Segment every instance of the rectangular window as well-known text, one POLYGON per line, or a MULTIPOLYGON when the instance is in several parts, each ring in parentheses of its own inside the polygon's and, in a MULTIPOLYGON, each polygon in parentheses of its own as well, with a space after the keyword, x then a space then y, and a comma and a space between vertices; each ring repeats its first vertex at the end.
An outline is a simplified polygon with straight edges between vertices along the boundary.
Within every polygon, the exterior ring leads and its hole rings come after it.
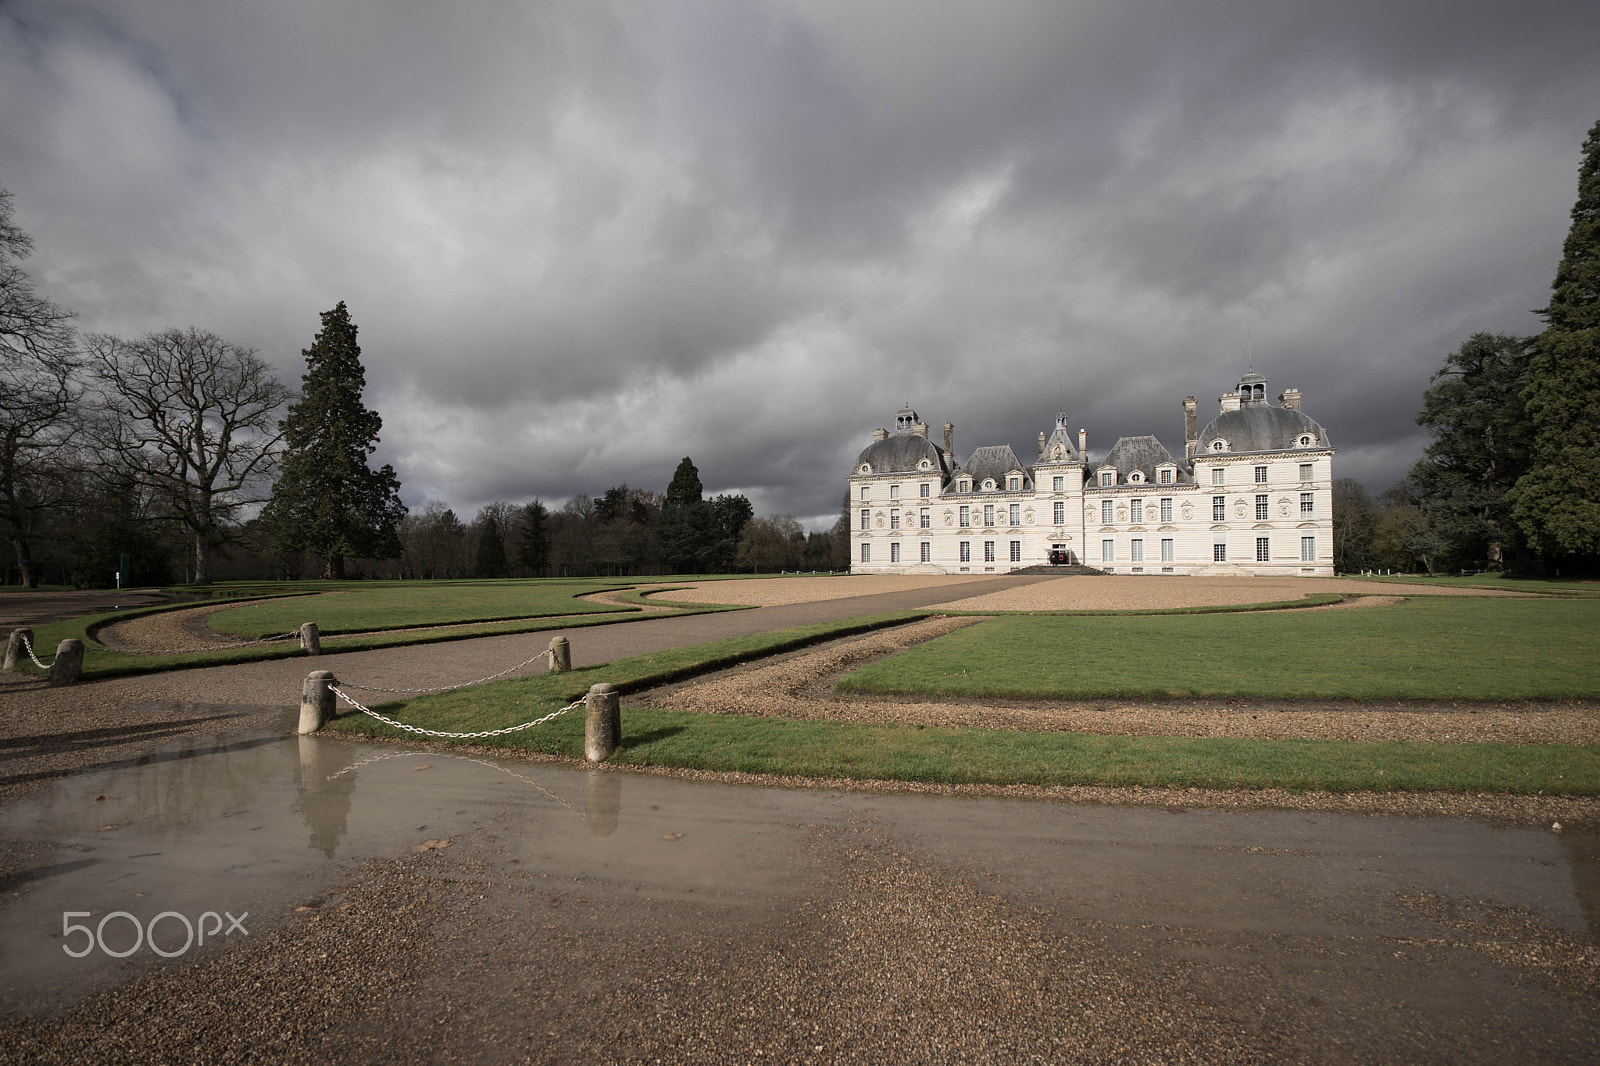
POLYGON ((920 545, 920 561, 923 563, 929 563, 931 560, 931 542, 923 541, 920 545))
POLYGON ((963 563, 967 563, 971 561, 971 541, 964 540, 959 542, 959 561, 963 563))
POLYGON ((995 561, 995 542, 991 540, 984 541, 984 561, 991 563, 995 561))
POLYGON ((1012 563, 1021 562, 1022 552, 1022 545, 1020 541, 1014 540, 1009 542, 1010 554, 1009 558, 1012 563))
POLYGON ((860 523, 859 528, 866 531, 870 526, 870 509, 863 508, 860 512, 860 523))
POLYGON ((1223 485, 1226 483, 1225 478, 1226 473, 1225 468, 1220 467, 1212 468, 1211 475, 1211 483, 1214 485, 1223 485))
POLYGON ((890 529, 900 529, 900 513, 898 509, 891 509, 890 516, 890 529))
POLYGON ((1007 477, 1007 491, 1019 491, 1021 488, 1021 478, 1017 477, 1007 477))
POLYGON ((1222 521, 1226 519, 1225 496, 1214 496, 1212 501, 1213 507, 1213 521, 1222 521))
POLYGON ((890 562, 895 563, 900 562, 900 543, 897 541, 890 544, 890 562))
POLYGON ((1064 524, 1065 518, 1065 504, 1061 501, 1056 501, 1053 506, 1053 524, 1059 526, 1064 524))
POLYGON ((1101 518, 1102 524, 1111 524, 1113 521, 1113 501, 1109 500, 1103 500, 1101 504, 1101 518))
POLYGON ((1114 539, 1102 539, 1102 548, 1101 561, 1105 563, 1109 563, 1114 561, 1114 539))
POLYGON ((861 545, 861 563, 870 563, 871 559, 870 549, 872 545, 865 543, 861 545))
POLYGON ((1300 495, 1300 511, 1302 515, 1310 515, 1314 514, 1314 497, 1312 492, 1302 492, 1300 495))
POLYGON ((866 501, 870 498, 870 486, 863 485, 860 489, 860 496, 861 500, 866 501))
POLYGON ((929 508, 922 508, 920 512, 919 521, 920 528, 927 529, 931 527, 931 517, 929 508))
POLYGON ((1107 487, 1113 486, 1115 475, 1111 472, 1106 472, 1101 474, 1100 481, 1101 485, 1107 487))
POLYGON ((971 491, 971 481, 963 480, 958 483, 958 492, 963 493, 967 493, 971 491))
POLYGON ((1259 465, 1254 467, 1254 480, 1256 484, 1266 484, 1268 480, 1268 467, 1264 465, 1259 465))
POLYGON ((1256 561, 1261 562, 1266 562, 1270 561, 1269 538, 1265 537, 1258 537, 1256 540, 1256 561))
POLYGON ((1169 563, 1174 561, 1174 540, 1171 538, 1163 538, 1161 541, 1161 561, 1164 563, 1169 563))
POLYGON ((1215 543, 1213 547, 1213 559, 1217 562, 1222 562, 1226 561, 1226 545, 1223 543, 1215 543))
POLYGON ((1020 504, 1011 504, 1009 507, 1009 524, 1014 527, 1020 524, 1021 518, 1020 509, 1020 504))
POLYGON ((993 527, 994 523, 994 504, 984 505, 984 527, 993 527))
POLYGON ((920 497, 925 499, 930 497, 931 487, 929 483, 921 483, 919 492, 920 497))
POLYGON ((1141 523, 1144 521, 1143 514, 1143 502, 1142 498, 1135 498, 1130 501, 1130 520, 1135 523, 1141 523))
POLYGON ((898 499, 900 486, 896 484, 890 486, 890 499, 898 499))
POLYGON ((970 525, 970 506, 964 505, 959 508, 959 526, 967 529, 970 525))
POLYGON ((1314 466, 1310 463, 1303 463, 1299 465, 1299 479, 1302 481, 1309 481, 1313 480, 1314 466))
POLYGON ((1173 471, 1170 469, 1162 469, 1159 473, 1159 484, 1173 484, 1173 471))
POLYGON ((1268 519, 1268 496, 1265 494, 1259 494, 1255 496, 1255 517, 1257 521, 1264 521, 1268 519))
POLYGON ((1053 478, 1052 489, 1055 492, 1063 492, 1065 479, 1063 476, 1056 476, 1053 478))
POLYGON ((1315 536, 1303 536, 1301 539, 1301 562, 1314 562, 1316 558, 1315 547, 1315 536))
POLYGON ((1138 563, 1144 561, 1143 550, 1143 539, 1132 539, 1130 546, 1130 561, 1138 563))
POLYGON ((1161 522, 1168 523, 1173 521, 1172 498, 1162 498, 1160 501, 1160 509, 1159 513, 1161 522))

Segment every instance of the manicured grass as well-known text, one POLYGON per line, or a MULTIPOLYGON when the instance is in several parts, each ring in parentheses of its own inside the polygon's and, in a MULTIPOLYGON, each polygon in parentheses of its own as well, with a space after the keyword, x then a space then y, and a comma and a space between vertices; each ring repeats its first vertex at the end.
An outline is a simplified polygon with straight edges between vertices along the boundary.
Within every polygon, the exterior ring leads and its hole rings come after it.
MULTIPOLYGON (((302 656, 297 639, 264 645, 165 655, 129 655, 106 648, 89 635, 102 626, 152 613, 186 609, 199 605, 193 601, 178 604, 102 613, 35 627, 35 648, 41 659, 49 662, 60 640, 73 637, 85 642, 84 678, 91 679, 302 656)), ((632 622, 665 615, 569 600, 575 592, 594 591, 636 582, 586 579, 544 581, 545 599, 600 609, 584 612, 591 617, 549 616, 460 625, 451 628, 380 631, 368 634, 324 637, 325 652, 345 652, 468 639, 476 637, 632 622)), ((284 599, 279 602, 250 601, 239 610, 272 609, 281 625, 258 630, 269 636, 295 629, 305 620, 322 621, 312 609, 340 598, 336 596, 295 596, 301 585, 287 583, 228 586, 226 592, 270 590, 284 599)), ((447 625, 446 618, 460 615, 459 604, 475 595, 494 594, 499 586, 525 589, 536 582, 484 582, 437 583, 451 587, 448 594, 432 598, 441 608, 439 615, 426 615, 420 625, 447 625)), ((426 599, 431 582, 341 582, 354 593, 414 594, 426 599)), ((681 605, 675 613, 690 614, 730 609, 714 605, 681 605)), ((318 592, 331 583, 307 583, 318 592)), ((26 660, 23 668, 37 672, 26 660)), ((212 618, 234 613, 225 610, 212 618)), ((214 589, 220 599, 225 589, 214 589)))
POLYGON ((296 629, 303 621, 314 620, 323 634, 359 633, 432 625, 444 625, 569 615, 632 612, 635 608, 589 602, 575 597, 614 588, 615 584, 591 580, 579 581, 416 582, 325 593, 316 596, 266 600, 217 613, 208 619, 211 629, 250 640, 296 629))
MULTIPOLYGON (((717 715, 629 707, 624 704, 622 744, 611 762, 780 775, 965 783, 1328 790, 1431 790, 1600 795, 1600 748, 1578 746, 1134 737, 780 720, 717 715)), ((561 674, 538 676, 377 706, 383 713, 410 724, 451 731, 494 729, 531 720, 573 701, 597 681, 607 681, 627 692, 871 626, 905 619, 900 615, 805 627, 627 659, 561 674)), ((529 730, 467 743, 582 758, 583 724, 581 709, 529 730)), ((329 731, 398 737, 410 736, 358 713, 329 722, 329 731)))
POLYGON ((976 616, 989 617, 998 614, 1064 617, 1107 616, 1155 616, 1241 613, 1279 611, 1331 605, 1343 602, 1350 597, 1339 593, 1313 593, 1294 600, 1236 604, 1213 604, 1171 608, 1042 610, 997 612, 993 610, 955 610, 942 608, 936 613, 955 616, 976 616))
POLYGON ((1586 598, 1532 600, 1456 597, 1420 597, 1395 606, 1306 613, 1107 617, 1001 616, 866 666, 839 683, 842 690, 976 697, 1063 698, 1108 697, 1140 698, 1199 697, 1504 700, 1585 698, 1600 695, 1600 601, 1586 598))

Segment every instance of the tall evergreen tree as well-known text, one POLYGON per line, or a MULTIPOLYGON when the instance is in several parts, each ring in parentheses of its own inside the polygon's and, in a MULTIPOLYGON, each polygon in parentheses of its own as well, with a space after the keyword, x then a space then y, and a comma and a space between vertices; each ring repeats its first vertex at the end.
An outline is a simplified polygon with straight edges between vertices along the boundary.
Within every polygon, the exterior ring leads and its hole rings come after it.
POLYGON ((474 573, 478 578, 495 578, 505 576, 507 565, 503 530, 493 508, 486 508, 479 514, 479 540, 476 555, 474 573))
POLYGON ((1555 560, 1577 556, 1592 565, 1600 555, 1600 124, 1594 124, 1584 144, 1577 197, 1548 307, 1542 312, 1548 327, 1536 340, 1530 366, 1530 382, 1523 396, 1534 436, 1530 470, 1520 478, 1512 492, 1513 515, 1532 548, 1555 560))
POLYGON ((305 553, 325 559, 324 577, 343 578, 348 557, 395 558, 401 553, 396 528, 407 511, 399 496, 399 480, 389 464, 374 472, 368 465, 368 457, 375 451, 382 423, 380 416, 363 405, 364 374, 355 326, 343 301, 321 316, 323 327, 304 354, 307 361, 300 400, 291 406, 282 425, 287 450, 282 472, 264 516, 282 550, 305 553))
POLYGON ((657 523, 657 547, 662 558, 674 573, 704 572, 714 568, 717 560, 721 529, 716 517, 703 498, 703 488, 691 457, 683 457, 669 485, 657 523))
POLYGON ((538 498, 523 506, 521 528, 518 544, 518 553, 521 564, 531 570, 534 576, 541 576, 549 563, 548 510, 538 498))
POLYGON ((1452 554, 1461 561, 1503 566, 1506 541, 1517 539, 1506 494, 1527 469, 1530 437, 1522 395, 1527 386, 1529 340, 1504 334, 1477 333, 1448 355, 1425 393, 1417 422, 1431 430, 1434 439, 1408 475, 1451 544, 1452 554))

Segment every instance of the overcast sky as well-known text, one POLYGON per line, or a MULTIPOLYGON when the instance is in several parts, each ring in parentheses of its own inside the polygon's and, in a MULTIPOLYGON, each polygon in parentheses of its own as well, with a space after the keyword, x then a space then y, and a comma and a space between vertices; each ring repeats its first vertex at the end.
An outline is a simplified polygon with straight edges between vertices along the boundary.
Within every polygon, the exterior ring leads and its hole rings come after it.
POLYGON ((595 495, 618 482, 662 491, 682 455, 693 456, 708 492, 743 491, 761 513, 791 512, 814 527, 832 523, 852 459, 907 399, 931 424, 954 421, 959 459, 980 445, 1010 443, 1026 462, 1061 404, 1100 457, 1118 436, 1153 433, 1181 454, 1183 396, 1199 397, 1203 421, 1252 360, 1272 394, 1293 385, 1339 449, 1333 470, 1380 490, 1401 476, 1424 444, 1413 419, 1430 373, 1473 331, 1537 332, 1575 195, 1581 141, 1600 113, 1600 13, 1582 2, 1104 2, 530 2, 526 0, 0 0, 0 177, 37 249, 27 265, 47 295, 78 312, 82 329, 129 335, 191 324, 255 348, 296 385, 321 312, 343 299, 359 327, 371 405, 385 420, 379 460, 394 463, 410 506, 438 497, 467 517, 486 501, 595 495))

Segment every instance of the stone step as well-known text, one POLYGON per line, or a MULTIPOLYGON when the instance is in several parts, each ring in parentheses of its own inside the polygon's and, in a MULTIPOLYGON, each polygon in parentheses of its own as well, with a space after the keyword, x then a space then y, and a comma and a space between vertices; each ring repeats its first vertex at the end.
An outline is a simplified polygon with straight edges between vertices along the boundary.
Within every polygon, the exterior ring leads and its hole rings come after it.
POLYGON ((1062 565, 1043 564, 1008 571, 1014 575, 1086 576, 1105 576, 1105 571, 1079 564, 1062 565))

